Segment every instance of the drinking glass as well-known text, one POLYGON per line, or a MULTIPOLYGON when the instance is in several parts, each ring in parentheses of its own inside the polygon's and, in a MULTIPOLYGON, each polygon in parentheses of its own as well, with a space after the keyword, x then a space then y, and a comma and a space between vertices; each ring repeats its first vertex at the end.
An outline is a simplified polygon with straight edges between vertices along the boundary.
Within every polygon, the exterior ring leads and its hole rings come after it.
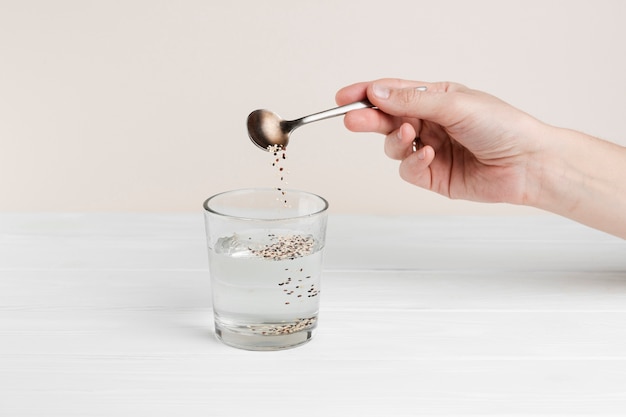
POLYGON ((207 199, 203 204, 209 259, 209 263, 215 330, 217 337, 225 344, 246 350, 278 350, 298 346, 310 341, 318 320, 323 251, 325 244, 328 202, 320 196, 305 191, 270 188, 252 188, 222 192, 207 199))

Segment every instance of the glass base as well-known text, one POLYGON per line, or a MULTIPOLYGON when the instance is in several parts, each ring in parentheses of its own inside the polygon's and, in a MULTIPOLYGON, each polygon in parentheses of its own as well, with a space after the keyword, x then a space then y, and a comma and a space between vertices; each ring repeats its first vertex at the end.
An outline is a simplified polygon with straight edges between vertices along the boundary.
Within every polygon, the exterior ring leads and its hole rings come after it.
POLYGON ((220 326, 217 322, 215 325, 215 332, 218 339, 226 345, 240 349, 256 351, 273 351, 293 348, 307 343, 312 337, 313 329, 311 328, 300 331, 287 334, 277 335, 266 335, 236 332, 220 326))

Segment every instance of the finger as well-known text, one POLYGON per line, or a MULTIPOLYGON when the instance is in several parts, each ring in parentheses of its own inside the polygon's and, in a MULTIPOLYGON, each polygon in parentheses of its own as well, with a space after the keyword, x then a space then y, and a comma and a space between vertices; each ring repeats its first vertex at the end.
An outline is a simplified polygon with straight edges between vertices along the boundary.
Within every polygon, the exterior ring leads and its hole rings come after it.
POLYGON ((367 96, 367 88, 371 82, 360 82, 342 88, 337 92, 335 97, 336 103, 340 106, 365 99, 367 96))
MULTIPOLYGON (((363 82, 359 82, 342 88, 336 93, 335 100, 338 105, 344 105, 367 98, 367 93, 368 89, 372 83, 372 81, 367 81, 363 82)), ((426 85, 427 83, 397 79, 382 79, 375 82, 387 84, 395 88, 408 88, 426 85)))
POLYGON ((394 78, 385 78, 369 82, 368 89, 371 85, 376 84, 384 85, 390 88, 397 89, 414 88, 422 86, 426 86, 432 89, 443 83, 431 83, 423 81, 413 80, 409 80, 394 78))
POLYGON ((424 146, 424 147, 408 156, 400 162, 399 173, 401 178, 406 181, 414 185, 430 190, 432 190, 432 173, 430 167, 430 165, 434 159, 435 153, 432 147, 428 146, 424 146))
POLYGON ((344 117, 344 124, 350 131, 357 132, 373 132, 383 134, 387 134, 397 128, 399 123, 397 118, 374 109, 361 109, 348 112, 344 117))
POLYGON ((392 132, 385 138, 384 149, 385 153, 389 158, 397 160, 402 160, 409 156, 413 151, 413 143, 416 137, 416 133, 414 127, 408 123, 404 123, 400 128, 392 132))
MULTIPOLYGON (((348 112, 344 117, 344 124, 350 130, 356 132, 372 132, 386 134, 398 127, 395 118, 384 113, 371 109, 362 109, 348 112)), ((335 98, 338 105, 343 105, 362 100, 367 98, 367 89, 371 82, 360 82, 344 87, 338 91, 335 98)))
POLYGON ((445 82, 434 83, 418 82, 409 82, 401 80, 386 79, 373 82, 368 87, 367 95, 370 101, 382 111, 393 116, 406 117, 431 120, 444 126, 454 123, 462 112, 457 110, 464 105, 459 102, 460 98, 459 93, 468 89, 460 84, 445 82), (416 87, 426 87, 425 91, 416 87))

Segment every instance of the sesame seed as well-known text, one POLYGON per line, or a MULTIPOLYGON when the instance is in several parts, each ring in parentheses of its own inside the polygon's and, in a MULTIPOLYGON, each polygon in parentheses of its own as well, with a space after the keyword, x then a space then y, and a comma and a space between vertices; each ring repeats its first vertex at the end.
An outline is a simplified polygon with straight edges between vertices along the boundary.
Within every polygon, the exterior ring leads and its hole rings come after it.
POLYGON ((274 235, 268 235, 273 242, 259 249, 252 250, 252 253, 256 256, 270 260, 278 260, 293 259, 311 254, 314 249, 315 241, 312 236, 293 235, 289 235, 277 237, 274 235))
POLYGON ((285 335, 307 330, 315 326, 317 320, 317 316, 306 318, 298 318, 293 323, 270 325, 248 326, 251 331, 258 334, 270 336, 285 335))

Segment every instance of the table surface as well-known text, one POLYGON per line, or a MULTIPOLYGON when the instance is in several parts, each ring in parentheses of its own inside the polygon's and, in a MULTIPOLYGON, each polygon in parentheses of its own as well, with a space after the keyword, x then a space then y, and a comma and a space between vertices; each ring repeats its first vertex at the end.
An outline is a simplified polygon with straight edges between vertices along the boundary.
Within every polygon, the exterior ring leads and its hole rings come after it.
POLYGON ((319 326, 310 344, 280 352, 249 352, 228 347, 218 342, 213 332, 208 265, 202 214, 5 214, 0 214, 0 416, 205 416, 282 415, 329 416, 626 415, 626 241, 551 215, 520 217, 403 217, 331 215, 329 219, 319 326))

